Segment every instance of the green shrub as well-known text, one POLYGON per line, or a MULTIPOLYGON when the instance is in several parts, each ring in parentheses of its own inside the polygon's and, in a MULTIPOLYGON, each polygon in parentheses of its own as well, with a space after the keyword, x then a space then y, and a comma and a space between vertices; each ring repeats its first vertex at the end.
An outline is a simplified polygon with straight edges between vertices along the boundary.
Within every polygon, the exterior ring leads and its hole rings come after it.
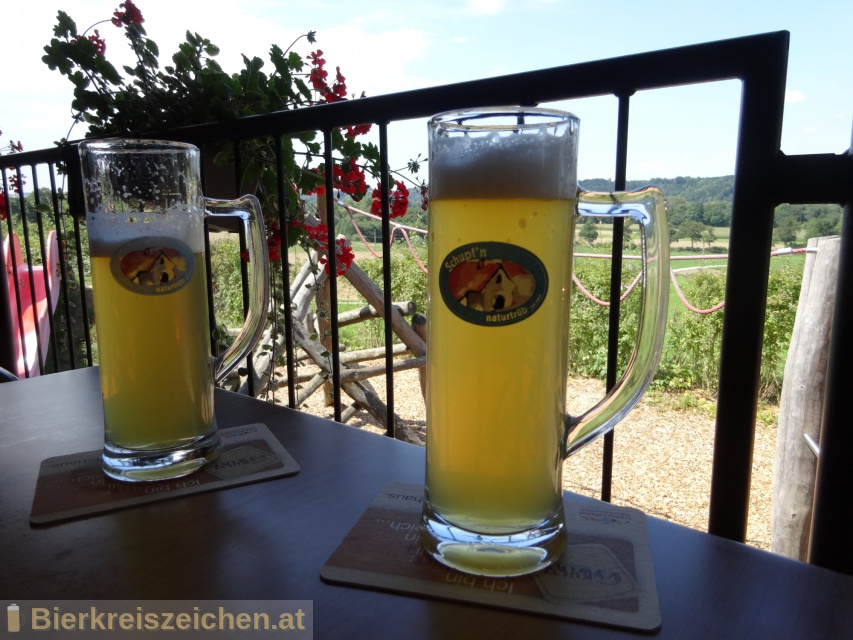
MULTIPOLYGON (((609 316, 609 309, 589 299, 577 286, 572 287, 569 346, 569 375, 596 377, 602 378, 606 375, 609 316)), ((575 259, 574 274, 588 292, 600 300, 607 301, 610 297, 610 279, 611 261, 603 259, 584 259, 575 259)), ((618 365, 620 372, 624 369, 632 352, 639 314, 641 289, 637 287, 621 302, 620 309, 619 350, 618 365)), ((624 260, 622 272, 622 291, 633 282, 638 272, 638 263, 624 260)))
MULTIPOLYGON (((427 314, 427 276, 421 269, 412 255, 407 244, 394 242, 391 250, 392 298, 395 302, 412 300, 417 306, 418 313, 427 314)), ((384 324, 381 319, 365 321, 357 325, 358 331, 350 333, 351 339, 355 343, 347 346, 354 348, 371 348, 384 344, 384 324)), ((382 259, 371 259, 359 262, 359 267, 382 289, 383 287, 383 270, 382 259)), ((419 238, 413 238, 412 242, 419 259, 425 266, 427 263, 427 244, 419 238)))
MULTIPOLYGON (((723 311, 702 315, 690 311, 677 301, 678 306, 669 324, 665 349, 655 384, 672 390, 698 388, 716 393, 719 370, 723 311)), ((762 353, 760 380, 761 400, 777 401, 781 390, 785 362, 791 338, 797 308, 802 276, 802 263, 786 261, 771 269, 768 284, 768 294, 762 353)), ((681 279, 679 283, 687 299, 697 308, 711 308, 724 299, 726 273, 712 270, 703 270, 681 279)))
POLYGON ((244 321, 242 291, 242 284, 240 268, 240 250, 239 243, 234 237, 214 240, 210 245, 212 274, 210 278, 213 294, 215 316, 218 324, 233 328, 242 326, 244 321))
POLYGON ((797 310, 804 266, 802 262, 796 263, 789 260, 783 260, 781 265, 771 270, 769 284, 762 353, 761 386, 761 398, 767 401, 777 401, 781 393, 783 375, 797 310))
MULTIPOLYGON (((719 311, 707 314, 698 314, 688 309, 676 298, 671 304, 677 305, 668 325, 666 342, 657 375, 657 384, 673 390, 683 390, 697 388, 714 391, 716 387, 719 365, 723 312, 719 311)), ((686 298, 695 307, 702 309, 712 308, 725 298, 725 272, 709 269, 693 272, 688 277, 679 279, 679 284, 686 298)))

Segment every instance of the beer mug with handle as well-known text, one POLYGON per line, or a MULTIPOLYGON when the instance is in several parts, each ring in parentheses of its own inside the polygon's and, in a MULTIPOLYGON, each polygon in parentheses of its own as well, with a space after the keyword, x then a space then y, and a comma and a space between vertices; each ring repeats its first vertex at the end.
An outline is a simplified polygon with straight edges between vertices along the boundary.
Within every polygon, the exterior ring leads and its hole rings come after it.
POLYGON ((594 193, 578 190, 576 169, 579 120, 571 114, 549 109, 512 107, 437 114, 429 123, 430 214, 429 219, 429 287, 427 380, 427 464, 421 536, 425 549, 442 563, 472 574, 495 576, 523 575, 542 569, 558 559, 568 543, 562 501, 563 459, 611 429, 641 398, 656 370, 663 341, 668 301, 668 237, 663 194, 654 187, 628 193, 594 193), (643 299, 635 349, 622 379, 600 403, 577 418, 566 414, 569 314, 575 220, 580 216, 632 217, 640 224, 643 267, 643 299))
POLYGON ((199 150, 191 145, 176 142, 118 139, 80 143, 80 150, 90 253, 105 432, 102 466, 107 475, 124 481, 149 481, 176 478, 193 472, 217 456, 221 446, 214 415, 213 398, 214 383, 224 378, 252 349, 264 329, 268 300, 269 267, 263 219, 258 200, 252 195, 232 201, 206 199, 201 194, 199 150), (204 249, 204 219, 210 216, 236 216, 241 220, 249 251, 251 274, 249 309, 243 329, 228 350, 216 361, 212 359, 204 249))

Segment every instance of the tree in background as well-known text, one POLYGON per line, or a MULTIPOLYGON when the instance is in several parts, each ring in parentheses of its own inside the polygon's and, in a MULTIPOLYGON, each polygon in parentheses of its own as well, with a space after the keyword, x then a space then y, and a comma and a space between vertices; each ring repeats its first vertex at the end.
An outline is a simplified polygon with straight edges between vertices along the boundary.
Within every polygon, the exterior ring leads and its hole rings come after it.
POLYGON ((595 242, 598 239, 599 235, 594 219, 586 217, 580 227, 579 234, 580 238, 587 242, 591 247, 595 242))
POLYGON ((827 214, 827 215, 812 218, 805 223, 805 240, 814 237, 823 237, 840 234, 841 228, 841 216, 837 215, 827 214))
POLYGON ((694 243, 702 241, 702 235, 705 230, 705 226, 697 220, 687 220, 678 226, 679 237, 685 237, 690 239, 691 243, 691 248, 694 248, 694 243))
POLYGON ((791 246, 796 242, 798 232, 800 228, 800 224, 794 216, 787 215, 780 218, 774 232, 774 239, 778 242, 787 246, 791 246))
POLYGON ((716 235, 712 226, 705 226, 704 230, 702 231, 701 238, 702 243, 706 245, 710 251, 712 245, 716 240, 716 235))
POLYGON ((813 237, 823 237, 840 234, 841 228, 841 209, 838 205, 814 204, 783 204, 776 208, 774 220, 774 236, 776 241, 790 246, 799 240, 801 243, 813 237), (803 230, 803 237, 799 238, 790 236, 795 226, 797 231, 803 230))
POLYGON ((702 221, 707 225, 715 227, 728 227, 731 222, 731 203, 723 201, 715 201, 702 204, 703 217, 702 221))

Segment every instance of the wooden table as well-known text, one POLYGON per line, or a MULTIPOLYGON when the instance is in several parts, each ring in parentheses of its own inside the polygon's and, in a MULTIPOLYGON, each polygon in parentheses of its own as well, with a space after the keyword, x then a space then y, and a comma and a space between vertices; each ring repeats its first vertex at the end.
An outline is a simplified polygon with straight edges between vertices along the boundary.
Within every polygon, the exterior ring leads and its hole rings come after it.
MULTIPOLYGON (((102 420, 97 369, 86 369, 0 385, 0 597, 0 602, 37 599, 208 600, 313 600, 316 638, 628 638, 636 635, 625 631, 479 607, 326 584, 318 577, 321 568, 380 489, 390 481, 423 482, 424 451, 417 447, 228 392, 216 391, 216 411, 221 428, 254 422, 265 422, 302 467, 296 476, 175 499, 46 527, 31 527, 28 520, 40 462, 48 457, 96 449, 102 444, 102 420)), ((853 579, 650 517, 648 526, 663 625, 656 637, 680 639, 853 638, 853 579)))

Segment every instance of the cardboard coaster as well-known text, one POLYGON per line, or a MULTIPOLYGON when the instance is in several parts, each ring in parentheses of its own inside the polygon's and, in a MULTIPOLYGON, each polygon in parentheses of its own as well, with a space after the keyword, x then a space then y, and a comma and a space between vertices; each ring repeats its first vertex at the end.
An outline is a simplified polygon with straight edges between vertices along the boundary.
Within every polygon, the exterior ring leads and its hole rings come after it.
POLYGON ((101 471, 101 450, 45 459, 41 464, 30 517, 31 524, 47 524, 186 495, 220 489, 298 473, 299 466, 265 424, 256 423, 220 430, 223 449, 218 459, 193 474, 173 480, 137 483, 119 482, 108 477, 101 471))
POLYGON ((661 620, 644 514, 638 510, 601 503, 569 500, 565 501, 569 546, 561 559, 542 572, 517 578, 485 578, 461 573, 443 566, 426 553, 419 541, 419 525, 423 494, 422 485, 394 483, 386 485, 321 570, 321 578, 330 582, 471 603, 649 632, 660 628, 661 620))

